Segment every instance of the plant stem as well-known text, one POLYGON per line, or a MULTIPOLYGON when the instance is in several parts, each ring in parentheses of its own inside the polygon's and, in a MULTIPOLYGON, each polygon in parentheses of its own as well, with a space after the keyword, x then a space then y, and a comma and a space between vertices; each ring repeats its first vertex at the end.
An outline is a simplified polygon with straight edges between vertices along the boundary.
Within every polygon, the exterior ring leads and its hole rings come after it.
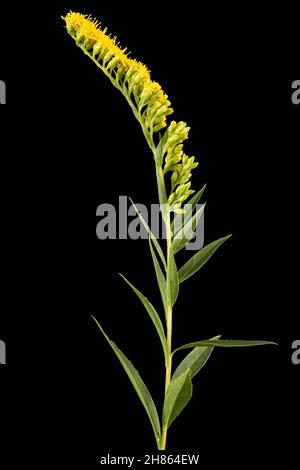
MULTIPOLYGON (((94 56, 87 51, 78 42, 77 44, 82 50, 108 77, 114 86, 124 95, 132 110, 134 115, 141 125, 144 135, 149 146, 153 153, 154 159, 156 155, 156 147, 153 138, 153 132, 150 133, 146 127, 141 115, 135 105, 132 101, 131 98, 120 85, 117 80, 114 80, 108 71, 98 62, 94 56)), ((167 207, 167 200, 164 176, 161 166, 156 166, 156 173, 159 192, 159 197, 162 210, 164 206, 168 208, 166 212, 162 211, 164 221, 166 226, 167 244, 167 269, 170 264, 170 260, 172 239, 172 235, 170 215, 169 207, 167 207)), ((167 307, 166 317, 167 329, 167 342, 169 354, 166 363, 165 390, 165 397, 166 395, 171 381, 172 363, 172 306, 170 303, 167 307)), ((166 450, 167 432, 167 426, 163 426, 161 439, 159 447, 160 450, 166 450)))
MULTIPOLYGON (((165 398, 171 381, 172 363, 172 353, 171 355, 172 349, 172 305, 168 305, 167 312, 167 341, 169 352, 168 360, 166 364, 165 389, 165 398)), ((167 245, 167 266, 169 266, 170 262, 171 245, 172 241, 172 236, 170 218, 170 213, 168 213, 168 216, 165 222, 166 223, 167 245)), ((168 429, 167 426, 163 426, 162 433, 160 450, 166 450, 167 432, 168 429)))

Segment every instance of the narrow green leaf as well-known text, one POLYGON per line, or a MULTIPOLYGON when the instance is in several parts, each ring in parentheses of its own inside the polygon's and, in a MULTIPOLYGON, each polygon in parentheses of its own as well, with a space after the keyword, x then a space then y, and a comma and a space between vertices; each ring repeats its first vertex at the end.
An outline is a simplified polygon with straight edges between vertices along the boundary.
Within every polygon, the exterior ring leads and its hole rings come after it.
POLYGON ((165 223, 167 223, 169 210, 168 200, 166 192, 164 177, 163 170, 160 164, 156 161, 156 174, 158 189, 159 200, 162 217, 165 223))
MULTIPOLYGON (((195 347, 182 361, 178 366, 175 371, 172 377, 172 381, 178 377, 188 369, 192 370, 191 371, 191 378, 195 376, 202 368, 208 360, 213 350, 213 347, 195 347)), ((213 341, 217 341, 221 336, 216 336, 210 339, 213 341)))
POLYGON ((169 255, 168 265, 167 270, 167 299, 168 305, 174 305, 176 301, 179 292, 179 288, 178 273, 176 263, 171 248, 169 255))
POLYGON ((178 232, 174 238, 172 243, 172 247, 174 255, 186 246, 186 245, 193 237, 195 233, 197 225, 203 213, 205 208, 205 203, 196 213, 178 232))
POLYGON ((163 252, 159 243, 155 236, 148 225, 143 216, 134 203, 131 198, 129 198, 137 214, 145 228, 148 234, 149 235, 150 235, 153 242, 161 260, 163 264, 165 271, 167 270, 166 261, 163 252))
POLYGON ((166 283, 166 279, 162 271, 158 261, 152 245, 151 237, 149 235, 149 245, 156 274, 157 281, 161 295, 165 313, 167 312, 167 302, 166 283))
POLYGON ((229 239, 232 235, 227 236, 215 241, 208 245, 204 247, 200 250, 193 256, 182 266, 178 272, 179 282, 180 283, 184 281, 190 277, 198 271, 211 257, 215 252, 225 241, 229 239))
POLYGON ((157 312, 153 306, 143 294, 137 289, 121 274, 120 275, 136 294, 140 300, 143 304, 149 315, 155 327, 160 339, 163 349, 166 362, 169 356, 169 351, 165 335, 163 326, 160 318, 157 312))
POLYGON ((186 207, 186 213, 183 215, 179 214, 175 217, 174 218, 171 225, 171 229, 174 235, 175 236, 182 227, 185 224, 189 221, 192 215, 194 209, 200 200, 205 190, 207 185, 206 184, 189 200, 191 201, 186 202, 184 207, 186 207))
POLYGON ((162 152, 165 144, 168 137, 168 129, 163 132, 159 132, 159 142, 156 148, 155 154, 154 155, 155 161, 158 166, 162 167, 164 155, 162 152))
POLYGON ((176 418, 180 414, 187 404, 192 396, 192 391, 191 372, 189 368, 187 371, 186 371, 176 379, 172 380, 167 391, 164 404, 163 415, 163 428, 169 428, 172 423, 176 418))
POLYGON ((155 438, 157 443, 159 443, 161 435, 161 430, 160 423, 156 407, 149 391, 139 374, 132 364, 116 345, 107 335, 95 317, 91 316, 96 323, 100 330, 115 353, 121 363, 129 378, 141 401, 146 411, 152 426, 154 432, 155 438))
POLYGON ((216 347, 223 347, 227 348, 238 347, 248 347, 257 346, 272 345, 276 345, 277 343, 271 341, 249 340, 250 341, 244 340, 220 340, 216 341, 212 340, 202 340, 204 341, 199 341, 191 343, 188 343, 180 347, 173 351, 173 354, 181 350, 190 348, 199 347, 210 347, 208 348, 216 347))

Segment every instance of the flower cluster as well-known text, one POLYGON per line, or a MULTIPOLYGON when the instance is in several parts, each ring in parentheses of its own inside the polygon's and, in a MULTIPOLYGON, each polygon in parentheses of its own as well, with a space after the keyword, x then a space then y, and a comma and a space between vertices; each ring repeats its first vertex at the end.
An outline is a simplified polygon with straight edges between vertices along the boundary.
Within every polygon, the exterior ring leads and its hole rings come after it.
POLYGON ((76 42, 87 54, 91 56, 111 79, 116 87, 120 89, 126 96, 134 100, 135 108, 148 132, 152 135, 167 126, 166 116, 172 113, 171 103, 159 84, 151 80, 151 74, 147 67, 142 63, 130 58, 126 52, 126 48, 122 49, 117 41, 117 38, 107 34, 107 28, 102 29, 99 22, 88 16, 79 13, 69 12, 64 18, 67 30, 76 42))
POLYGON ((161 146, 161 150, 164 161, 164 172, 172 171, 171 182, 171 189, 168 201, 171 208, 174 212, 181 212, 180 206, 195 192, 189 188, 191 188, 191 184, 190 180, 192 175, 192 170, 198 166, 197 161, 195 164, 195 157, 188 157, 183 150, 183 142, 188 139, 189 129, 185 122, 178 122, 172 121, 165 133, 162 139, 161 146))
POLYGON ((164 173, 171 172, 171 188, 168 200, 171 210, 178 213, 182 212, 181 206, 194 191, 191 190, 191 171, 198 166, 195 159, 184 154, 183 147, 183 142, 187 139, 190 128, 183 122, 178 123, 174 121, 168 126, 166 117, 173 113, 170 101, 159 84, 151 79, 151 73, 143 63, 129 57, 126 48, 121 48, 116 38, 107 33, 107 28, 102 29, 100 23, 91 17, 78 13, 70 12, 63 18, 66 23, 67 30, 76 43, 109 77, 114 85, 125 95, 142 126, 148 141, 154 153, 160 155, 164 173), (160 140, 157 147, 154 142, 153 135, 164 128, 166 128, 163 136, 158 135, 160 140))

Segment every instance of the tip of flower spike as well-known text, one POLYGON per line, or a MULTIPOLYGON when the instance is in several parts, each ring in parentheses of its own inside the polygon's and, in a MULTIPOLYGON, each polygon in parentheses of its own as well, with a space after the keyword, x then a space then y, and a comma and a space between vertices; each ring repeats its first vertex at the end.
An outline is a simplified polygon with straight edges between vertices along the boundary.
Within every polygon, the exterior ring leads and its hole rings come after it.
POLYGON ((159 84, 151 79, 151 72, 146 65, 141 62, 131 58, 127 48, 122 48, 116 37, 107 33, 107 28, 102 28, 100 22, 90 16, 70 11, 67 15, 62 17, 66 24, 67 31, 80 47, 91 57, 99 63, 111 76, 120 89, 120 86, 129 93, 129 95, 133 94, 138 111, 143 113, 143 117, 149 130, 152 134, 162 129, 167 126, 166 117, 172 113, 171 103, 159 84))
POLYGON ((112 36, 107 32, 107 28, 101 28, 101 23, 97 19, 93 19, 90 15, 86 15, 70 11, 67 15, 61 17, 65 22, 68 33, 75 39, 83 37, 86 42, 91 41, 97 43, 117 57, 125 67, 141 73, 144 78, 150 80, 150 72, 147 67, 143 63, 129 57, 130 53, 127 48, 123 48, 118 41, 116 36, 112 36))
POLYGON ((90 15, 86 15, 71 11, 64 16, 60 17, 65 21, 68 33, 76 39, 78 36, 83 37, 87 41, 89 40, 98 42, 118 57, 127 68, 140 73, 142 78, 149 81, 149 89, 151 86, 151 91, 159 91, 161 88, 159 84, 152 81, 150 75, 151 73, 147 66, 141 62, 130 58, 130 52, 127 52, 128 48, 122 48, 116 36, 112 37, 107 32, 107 28, 101 29, 101 23, 97 19, 93 19, 90 15))

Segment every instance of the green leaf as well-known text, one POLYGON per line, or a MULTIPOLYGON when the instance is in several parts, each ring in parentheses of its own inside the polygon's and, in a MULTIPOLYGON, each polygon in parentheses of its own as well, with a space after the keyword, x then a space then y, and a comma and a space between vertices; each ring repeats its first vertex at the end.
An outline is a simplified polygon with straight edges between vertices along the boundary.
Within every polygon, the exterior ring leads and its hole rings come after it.
POLYGON ((92 316, 93 319, 96 323, 100 330, 115 353, 121 363, 129 378, 141 401, 146 411, 152 426, 157 443, 159 443, 161 435, 161 430, 160 423, 156 407, 149 391, 139 374, 132 364, 116 345, 107 335, 97 320, 92 316))
MULTIPOLYGON (((172 377, 172 381, 178 377, 188 369, 192 370, 191 371, 191 378, 195 376, 202 368, 208 360, 213 350, 213 347, 195 347, 182 361, 178 366, 175 371, 172 377)), ((214 340, 216 341, 222 336, 216 336, 210 339, 213 341, 214 340)))
POLYGON ((164 154, 162 153, 163 149, 168 137, 168 129, 163 132, 165 133, 159 132, 159 142, 156 148, 156 150, 154 154, 155 161, 158 166, 162 167, 163 163, 164 154))
POLYGON ((156 274, 156 276, 164 308, 165 312, 166 314, 167 312, 167 301, 166 284, 166 280, 158 261, 152 245, 151 237, 149 235, 149 244, 153 262, 156 274))
POLYGON ((149 315, 155 327, 160 339, 163 349, 165 357, 166 362, 168 361, 169 353, 167 342, 165 335, 163 326, 160 318, 157 312, 153 306, 143 294, 137 289, 121 274, 120 275, 136 294, 140 300, 143 304, 149 315))
POLYGON ((163 428, 168 428, 176 418, 182 411, 189 401, 192 396, 192 391, 191 372, 189 368, 187 371, 186 371, 176 379, 172 380, 168 388, 165 399, 163 413, 163 428))
POLYGON ((180 283, 184 281, 190 277, 198 271, 211 257, 215 252, 225 241, 229 239, 232 235, 227 236, 215 241, 208 245, 204 247, 200 250, 193 256, 182 266, 178 272, 179 282, 180 283))
POLYGON ((169 208, 165 185, 164 176, 163 170, 160 164, 156 161, 156 174, 158 189, 160 208, 164 222, 167 223, 168 221, 169 208))
POLYGON ((160 245, 155 236, 152 232, 150 228, 144 218, 142 214, 138 209, 134 203, 131 198, 129 198, 137 214, 145 228, 148 234, 149 235, 150 235, 153 242, 161 260, 163 264, 165 271, 167 270, 166 261, 162 250, 160 245))
POLYGON ((167 299, 168 305, 169 305, 173 306, 175 303, 179 292, 179 288, 178 273, 176 263, 171 248, 169 255, 168 265, 167 270, 167 299))
POLYGON ((238 347, 250 347, 257 346, 272 345, 276 345, 277 343, 269 341, 253 340, 246 341, 244 340, 217 340, 219 341, 211 340, 202 340, 204 341, 199 341, 191 343, 188 343, 180 347, 173 351, 173 354, 181 350, 190 348, 199 347, 223 347, 227 348, 238 347))
POLYGON ((182 227, 185 224, 189 221, 192 216, 193 211, 196 206, 200 200, 205 190, 207 185, 205 184, 200 191, 199 191, 186 203, 185 203, 184 207, 186 207, 186 212, 184 215, 184 217, 180 214, 176 216, 172 222, 171 227, 171 229, 174 235, 175 236, 182 227))
POLYGON ((172 247, 174 255, 186 246, 186 244, 193 238, 198 223, 203 213, 205 208, 205 203, 196 213, 178 232, 174 238, 172 243, 172 247))

